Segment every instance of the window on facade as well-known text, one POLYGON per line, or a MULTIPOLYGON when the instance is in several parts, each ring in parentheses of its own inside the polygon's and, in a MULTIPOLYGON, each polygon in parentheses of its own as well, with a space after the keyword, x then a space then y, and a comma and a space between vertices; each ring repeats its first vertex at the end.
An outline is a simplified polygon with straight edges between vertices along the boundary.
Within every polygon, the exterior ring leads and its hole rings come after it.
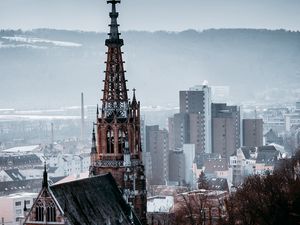
POLYGON ((21 206, 21 202, 19 201, 17 202, 15 202, 15 206, 21 206))
POLYGON ((35 208, 36 210, 36 216, 35 214, 36 218, 36 221, 44 221, 43 215, 44 211, 43 202, 40 200, 38 200, 35 208))
POLYGON ((50 202, 47 204, 47 208, 46 221, 49 222, 55 222, 56 220, 56 208, 54 202, 50 202))

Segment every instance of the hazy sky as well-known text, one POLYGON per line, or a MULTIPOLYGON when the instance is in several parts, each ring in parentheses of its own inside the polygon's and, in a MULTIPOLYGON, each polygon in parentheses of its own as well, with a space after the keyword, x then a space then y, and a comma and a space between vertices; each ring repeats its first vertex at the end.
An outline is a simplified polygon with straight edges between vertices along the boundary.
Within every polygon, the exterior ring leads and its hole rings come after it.
MULTIPOLYGON (((198 30, 210 28, 260 28, 277 29, 282 28, 290 30, 300 30, 300 0, 187 0, 123 0, 121 5, 118 6, 120 12, 121 26, 121 30, 146 30, 153 31, 160 30, 179 31, 192 28, 198 30)), ((25 29, 40 28, 50 28, 78 30, 103 31, 107 31, 108 15, 109 7, 106 3, 106 0, 0 0, 0 29, 17 28, 25 29)))

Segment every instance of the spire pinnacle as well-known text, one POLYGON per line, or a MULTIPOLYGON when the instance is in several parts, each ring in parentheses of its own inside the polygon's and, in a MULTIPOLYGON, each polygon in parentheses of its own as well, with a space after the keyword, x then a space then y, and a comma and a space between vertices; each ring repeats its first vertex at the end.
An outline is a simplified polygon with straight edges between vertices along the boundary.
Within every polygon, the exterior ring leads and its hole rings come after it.
POLYGON ((135 94, 136 90, 135 88, 131 89, 133 90, 133 96, 132 103, 135 104, 137 103, 135 94))
POLYGON ((44 161, 44 165, 43 180, 42 187, 45 188, 49 187, 48 186, 48 178, 46 165, 46 161, 44 161))
POLYGON ((107 46, 111 44, 117 44, 120 46, 124 45, 123 44, 123 40, 119 38, 120 32, 119 34, 118 28, 119 24, 117 22, 118 15, 119 15, 117 11, 116 10, 116 4, 121 2, 119 1, 121 0, 108 0, 107 3, 112 5, 111 13, 110 11, 109 15, 111 19, 111 23, 109 24, 110 28, 110 33, 108 33, 109 37, 110 38, 106 40, 106 44, 107 46))
POLYGON ((91 153, 97 153, 96 144, 96 140, 95 131, 94 124, 93 126, 92 141, 91 153))

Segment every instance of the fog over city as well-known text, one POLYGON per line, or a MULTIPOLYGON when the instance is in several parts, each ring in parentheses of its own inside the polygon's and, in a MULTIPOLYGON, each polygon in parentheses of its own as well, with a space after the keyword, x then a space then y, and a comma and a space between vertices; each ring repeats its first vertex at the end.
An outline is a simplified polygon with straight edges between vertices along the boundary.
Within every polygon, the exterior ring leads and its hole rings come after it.
MULTIPOLYGON (((300 67, 297 59, 300 53, 299 34, 300 3, 296 1, 236 1, 191 1, 187 3, 182 1, 142 1, 132 0, 120 5, 121 32, 126 43, 124 47, 127 75, 130 80, 129 89, 137 88, 137 93, 143 100, 142 105, 176 105, 177 99, 176 94, 179 89, 186 89, 195 84, 202 84, 205 79, 212 86, 228 86, 230 98, 234 103, 241 104, 250 100, 276 102, 278 98, 285 102, 295 101, 299 94, 298 84, 300 77, 300 67), (165 86, 169 86, 168 92, 164 91, 165 86), (213 28, 217 30, 206 30, 213 28)), ((58 30, 35 30, 24 33, 2 31, 0 39, 1 93, 0 107, 7 108, 53 107, 79 105, 78 95, 82 90, 85 94, 87 104, 95 104, 95 100, 100 98, 99 93, 104 68, 105 54, 104 40, 107 36, 107 25, 109 21, 106 4, 101 1, 86 1, 74 0, 57 1, 17 0, 7 1, 0 1, 0 28, 5 29, 20 29, 24 31, 40 28, 60 29, 58 30), (61 29, 77 30, 66 32, 61 29)))
POLYGON ((68 225, 108 224, 113 225, 279 225, 300 225, 300 7, 300 1, 295 0, 52 0, 0 0, 0 220, 3 225, 61 224, 68 225))

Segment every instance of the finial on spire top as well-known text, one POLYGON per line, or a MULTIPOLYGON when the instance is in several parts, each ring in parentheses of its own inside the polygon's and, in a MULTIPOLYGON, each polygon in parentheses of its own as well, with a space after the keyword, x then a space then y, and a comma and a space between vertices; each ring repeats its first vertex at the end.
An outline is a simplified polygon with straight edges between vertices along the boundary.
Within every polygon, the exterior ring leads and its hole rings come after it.
POLYGON ((109 39, 106 40, 106 44, 107 46, 111 44, 116 44, 122 46, 123 44, 123 40, 119 38, 120 32, 119 34, 118 28, 119 24, 117 22, 118 15, 119 15, 117 11, 116 10, 116 4, 121 2, 119 1, 121 0, 108 0, 107 3, 108 4, 112 4, 112 8, 110 13, 109 14, 109 15, 111 19, 111 23, 109 24, 110 28, 109 39))
POLYGON ((48 179, 47 172, 46 163, 46 159, 44 162, 44 166, 43 181, 42 185, 43 189, 45 186, 47 189, 48 185, 48 179))

